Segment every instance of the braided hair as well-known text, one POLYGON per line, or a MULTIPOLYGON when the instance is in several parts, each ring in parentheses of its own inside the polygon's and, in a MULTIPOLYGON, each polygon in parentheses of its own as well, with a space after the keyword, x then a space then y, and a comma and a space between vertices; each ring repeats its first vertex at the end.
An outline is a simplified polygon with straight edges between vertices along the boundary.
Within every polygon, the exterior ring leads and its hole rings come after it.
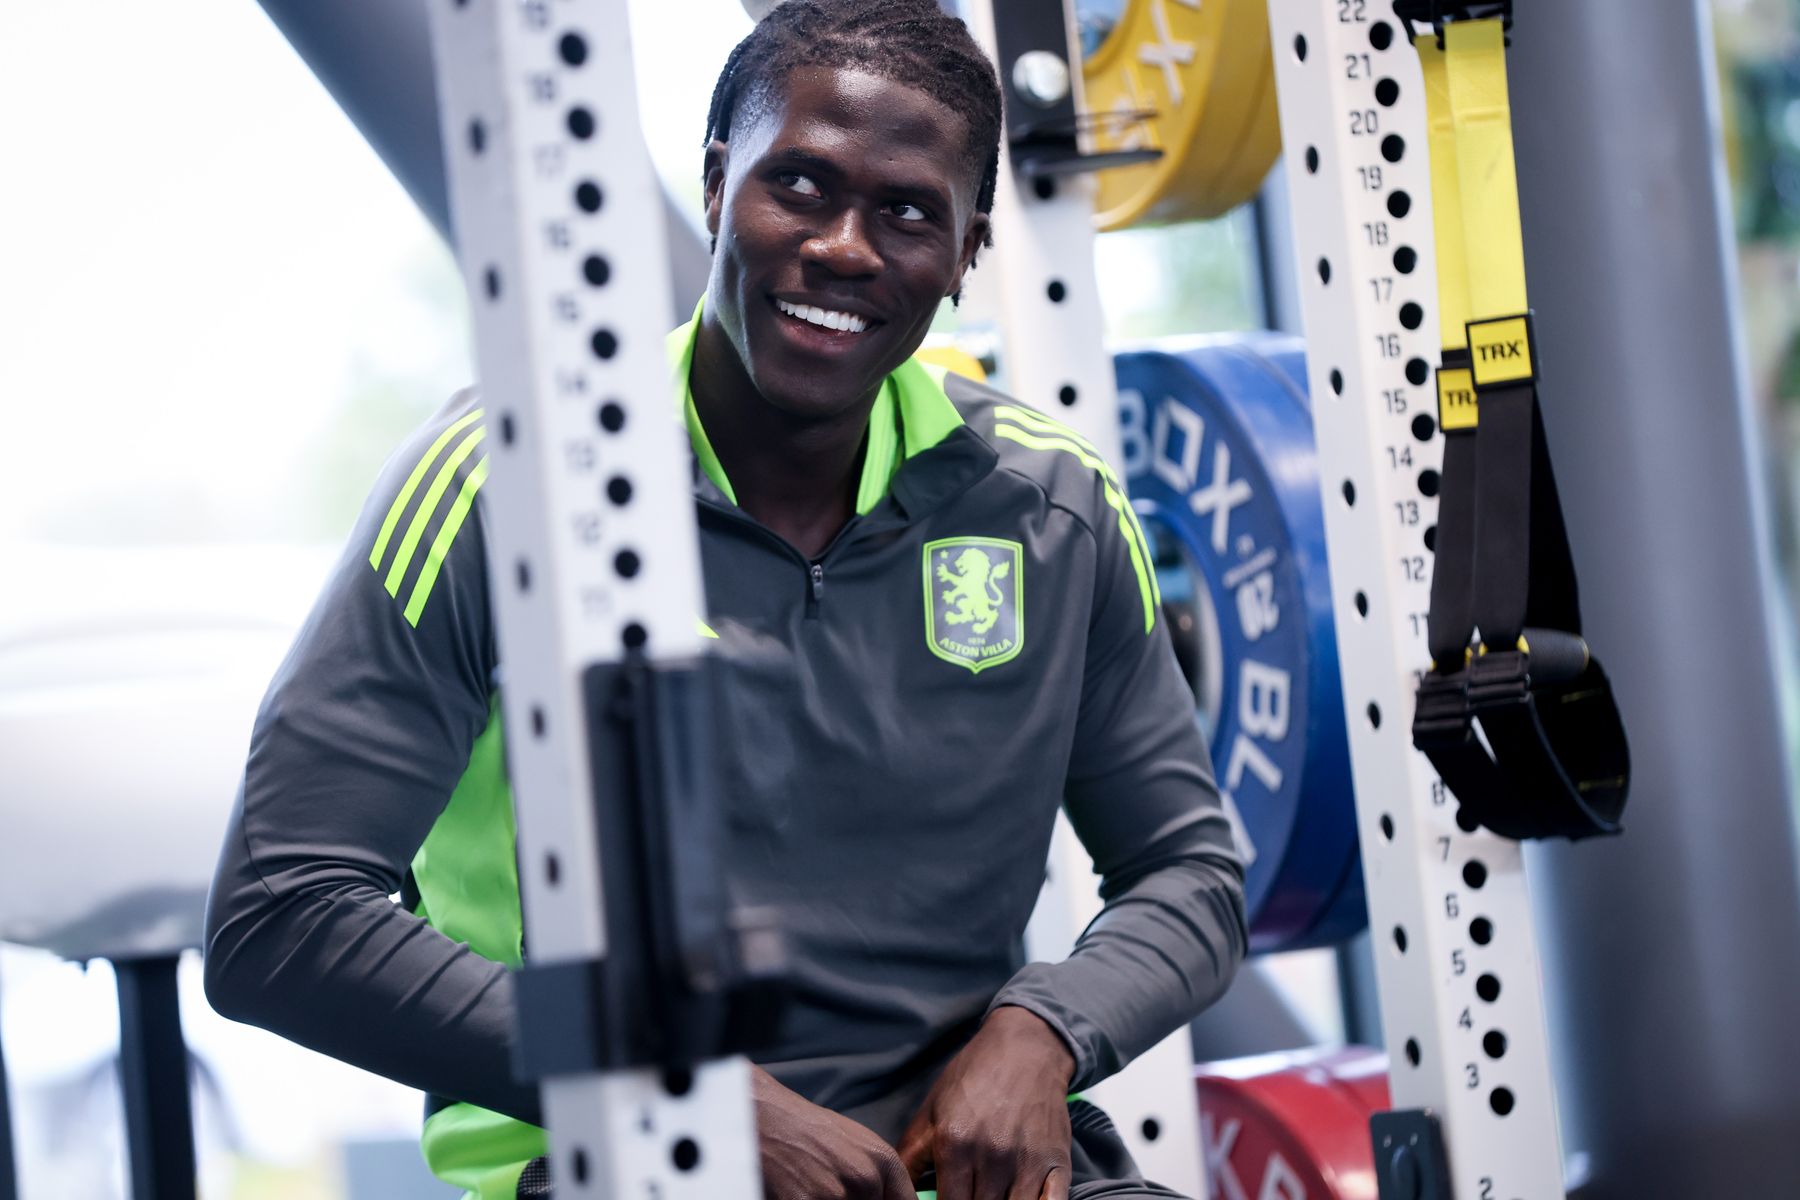
POLYGON ((731 52, 714 87, 704 144, 730 139, 734 119, 747 120, 772 98, 779 84, 801 67, 856 68, 925 93, 968 122, 967 159, 971 174, 979 172, 976 207, 983 214, 991 212, 998 168, 1002 105, 995 69, 961 20, 944 12, 935 0, 786 0, 773 8, 731 52))

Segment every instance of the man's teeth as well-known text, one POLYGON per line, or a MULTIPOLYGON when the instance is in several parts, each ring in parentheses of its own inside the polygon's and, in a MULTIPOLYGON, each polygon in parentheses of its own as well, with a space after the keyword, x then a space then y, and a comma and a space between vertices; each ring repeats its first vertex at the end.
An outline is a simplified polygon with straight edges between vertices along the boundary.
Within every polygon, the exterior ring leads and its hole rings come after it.
POLYGON ((779 310, 788 315, 815 325, 842 332, 861 333, 869 326, 865 319, 849 313, 825 310, 816 306, 796 305, 777 299, 776 303, 779 310))

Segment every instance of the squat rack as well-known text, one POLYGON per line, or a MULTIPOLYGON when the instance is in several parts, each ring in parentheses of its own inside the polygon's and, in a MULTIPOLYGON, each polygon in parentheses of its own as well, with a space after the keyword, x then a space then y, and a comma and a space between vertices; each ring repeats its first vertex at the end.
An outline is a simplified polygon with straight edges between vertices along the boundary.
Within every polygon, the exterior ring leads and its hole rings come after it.
MULTIPOLYGON (((1498 1200, 1563 1194, 1562 1166, 1531 917, 1517 847, 1459 829, 1405 737, 1407 705, 1424 648, 1412 625, 1427 593, 1429 558, 1416 543, 1430 523, 1430 499, 1415 488, 1435 446, 1411 428, 1423 387, 1407 368, 1436 354, 1428 229, 1429 198, 1419 154, 1382 154, 1390 135, 1418 149, 1425 143, 1416 64, 1377 0, 1269 0, 1322 454, 1320 460, 1350 712, 1359 812, 1396 1102, 1436 1114, 1456 1195, 1498 1200), (1401 85, 1396 105, 1376 105, 1380 137, 1352 133, 1347 117, 1369 111, 1372 80, 1351 73, 1353 59, 1401 85), (1415 201, 1401 230, 1382 202, 1401 186, 1415 201), (1400 290, 1427 315, 1417 329, 1395 325, 1400 290), (1467 936, 1474 902, 1497 933, 1485 946, 1467 936), (1404 446, 1415 460, 1403 473, 1386 453, 1404 446), (1392 259, 1402 244, 1416 254, 1410 275, 1392 259), (1508 1039, 1498 1060, 1485 1047, 1491 1031, 1508 1039), (1311 272, 1321 258, 1334 266, 1332 284, 1311 272), (1482 999, 1484 976, 1501 985, 1495 1000, 1482 999), (1479 860, 1485 875, 1476 889, 1466 868, 1479 860), (1392 26, 1387 46, 1374 45, 1380 25, 1392 26)), ((519 770, 526 891, 539 963, 595 963, 608 949, 588 817, 556 813, 546 780, 580 810, 588 806, 576 674, 584 662, 619 663, 625 630, 636 623, 652 664, 686 662, 698 649, 681 628, 698 593, 678 447, 604 440, 592 432, 595 411, 561 393, 557 365, 582 361, 604 376, 626 429, 654 428, 663 396, 657 324, 669 305, 657 265, 632 255, 662 240, 637 126, 623 0, 433 0, 451 178, 468 175, 469 100, 494 105, 488 182, 459 184, 458 213, 487 386, 508 377, 540 384, 517 391, 516 444, 555 486, 502 505, 507 453, 495 451, 496 562, 513 563, 524 546, 534 597, 502 596, 501 628, 511 632, 529 612, 554 613, 558 622, 507 634, 515 660, 536 629, 539 666, 512 665, 515 695, 525 670, 542 702, 507 713, 509 728, 544 730, 540 773, 519 770), (547 283, 558 222, 572 177, 551 168, 588 164, 608 203, 591 228, 602 231, 613 279, 631 284, 629 305, 604 284, 570 294, 547 283), (637 468, 633 512, 608 514, 591 542, 592 488, 562 474, 581 444, 637 468), (476 229, 493 236, 509 297, 530 299, 532 311, 503 326, 480 301, 488 278, 470 248, 476 229), (565 30, 607 32, 587 41, 604 72, 561 61, 558 40, 565 30), (598 136, 555 124, 577 93, 593 115, 598 136), (453 19, 462 21, 466 57, 454 71, 444 38, 453 19), (602 369, 591 365, 600 321, 617 337, 602 369), (546 907, 550 856, 557 855, 564 907, 546 907), (527 91, 534 74, 572 90, 549 97, 527 91), (656 527, 644 513, 677 514, 656 527)), ((647 1070, 560 1076, 545 1087, 550 1124, 601 1132, 586 1146, 558 1138, 558 1179, 574 1195, 696 1195, 752 1163, 740 1063, 727 1062, 680 1081, 647 1070)), ((1754 737, 1737 763, 1778 760, 1754 737)), ((1091 412, 1077 421, 1110 444, 1114 433, 1091 412)), ((1067 249, 1071 262, 1089 250, 1086 239, 1067 249)))
MULTIPOLYGON (((700 586, 681 450, 666 415, 660 321, 669 308, 657 187, 638 127, 627 18, 620 0, 440 0, 432 9, 447 165, 484 389, 498 400, 491 500, 497 605, 509 679, 504 699, 520 816, 521 881, 535 961, 521 979, 526 1065, 543 1080, 546 1123, 557 1132, 554 1176, 569 1195, 720 1195, 756 1168, 744 1060, 727 1057, 677 1079, 652 1069, 656 1054, 626 1041, 610 1056, 580 1019, 608 959, 639 954, 601 870, 633 869, 611 834, 594 828, 597 780, 621 780, 593 718, 605 684, 630 662, 652 680, 688 676, 699 657, 700 586)), ((1561 1194, 1562 1171, 1529 911, 1516 847, 1456 829, 1445 794, 1407 742, 1401 716, 1420 657, 1429 557, 1415 542, 1429 522, 1430 498, 1414 494, 1432 444, 1414 428, 1436 329, 1395 325, 1401 296, 1431 307, 1428 189, 1421 159, 1390 154, 1402 139, 1423 147, 1423 111, 1410 52, 1359 4, 1271 4, 1287 145, 1292 202, 1303 262, 1336 262, 1338 283, 1304 291, 1318 419, 1347 693, 1368 722, 1351 732, 1373 924, 1394 943, 1379 969, 1390 1046, 1405 1047, 1392 1072, 1396 1100, 1437 1114, 1461 1194, 1495 1200, 1561 1194), (1353 131, 1345 115, 1367 106, 1378 71, 1403 81, 1380 138, 1353 131), (1402 186, 1416 195, 1411 237, 1394 227, 1383 201, 1402 186), (1478 947, 1467 938, 1463 904, 1475 904, 1502 935, 1478 947), (1494 1031, 1507 1039, 1500 1079, 1477 1048, 1494 1031), (1410 271, 1393 257, 1410 248, 1410 271)), ((1026 402, 1050 385, 1111 395, 1095 295, 1047 314, 1031 310, 1032 272, 1050 264, 1081 285, 1093 279, 1080 187, 1043 195, 1028 220, 1010 171, 1000 200, 1040 259, 1003 268, 1003 319, 1018 347, 1021 328, 1055 317, 1075 322, 1063 376, 1046 385, 1037 355, 1011 355, 1026 402), (1035 226, 1081 236, 1033 239, 1035 226)), ((644 725, 663 770, 703 744, 687 710, 645 709, 644 725)), ((1117 453, 1110 403, 1070 414, 1117 453)), ((994 12, 982 3, 972 24, 995 47, 994 12)), ((731 932, 700 921, 702 942, 731 932)), ((718 960, 718 946, 689 945, 718 960)))

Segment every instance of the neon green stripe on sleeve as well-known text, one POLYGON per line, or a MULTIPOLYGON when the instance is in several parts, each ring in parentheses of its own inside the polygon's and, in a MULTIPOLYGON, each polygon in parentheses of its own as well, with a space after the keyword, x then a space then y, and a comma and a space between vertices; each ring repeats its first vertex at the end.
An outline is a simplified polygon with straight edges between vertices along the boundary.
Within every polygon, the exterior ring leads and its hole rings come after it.
POLYGON ((434 540, 425 563, 407 604, 404 615, 408 623, 416 627, 446 557, 475 500, 476 495, 488 474, 488 458, 485 454, 466 478, 444 522, 434 540))
POLYGON ((483 416, 484 410, 477 408, 450 426, 433 442, 412 471, 386 516, 370 557, 370 567, 379 570, 380 563, 393 532, 406 507, 431 464, 450 441, 470 424, 483 416))
MULTIPOLYGON (((1104 480, 1121 492, 1126 491, 1117 476, 1092 444, 1069 426, 1028 409, 1003 404, 995 406, 996 416, 1010 420, 1028 430, 1055 437, 1061 437, 1073 442, 1093 457, 1104 480)), ((1126 512, 1138 545, 1148 560, 1152 557, 1149 553, 1148 544, 1135 510, 1127 503, 1126 512)), ((1161 605, 1160 584, 1152 570, 1151 576, 1152 592, 1157 604, 1161 605)))
POLYGON ((410 523, 385 580, 385 587, 390 596, 397 596, 401 582, 430 519, 448 488, 457 470, 485 437, 486 430, 484 426, 475 429, 461 442, 443 464, 410 523))
POLYGON ((1145 546, 1138 540, 1141 536, 1129 505, 1110 479, 1110 473, 1101 460, 1067 439, 1041 437, 1009 425, 996 423, 995 434, 1033 449, 1069 452, 1100 476, 1106 501, 1115 511, 1139 585, 1145 613, 1145 632, 1147 636, 1154 628, 1157 604, 1154 580, 1145 546))
MULTIPOLYGON (((1013 405, 1000 404, 995 406, 996 417, 1009 420, 1027 429, 1040 433, 1068 438, 1098 458, 1098 452, 1092 443, 1071 427, 1034 411, 1013 405)), ((1105 468, 1106 476, 1117 485, 1117 480, 1109 466, 1105 468)))

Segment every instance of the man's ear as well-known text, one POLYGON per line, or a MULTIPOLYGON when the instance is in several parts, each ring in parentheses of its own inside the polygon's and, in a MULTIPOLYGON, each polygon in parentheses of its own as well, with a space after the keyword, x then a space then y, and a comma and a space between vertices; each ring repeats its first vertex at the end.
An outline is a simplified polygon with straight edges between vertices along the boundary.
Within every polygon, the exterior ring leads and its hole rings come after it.
POLYGON ((716 240, 720 227, 723 186, 728 156, 728 144, 715 138, 706 148, 703 169, 703 178, 705 213, 705 223, 710 235, 716 240))
POLYGON ((959 252, 959 261, 951 289, 946 295, 954 297, 960 294, 965 273, 976 264, 978 252, 989 243, 991 225, 989 215, 977 212, 971 218, 964 232, 959 252))

